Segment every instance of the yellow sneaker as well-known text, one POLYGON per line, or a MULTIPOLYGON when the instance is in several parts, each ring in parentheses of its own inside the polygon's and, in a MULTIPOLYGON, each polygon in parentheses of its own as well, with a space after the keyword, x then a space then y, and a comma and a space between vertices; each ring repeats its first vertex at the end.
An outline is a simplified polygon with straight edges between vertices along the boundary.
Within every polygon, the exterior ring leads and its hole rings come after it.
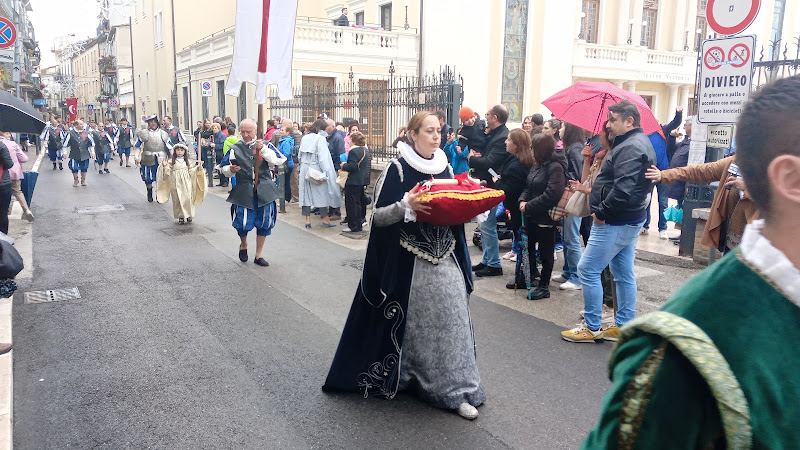
POLYGON ((612 341, 616 342, 620 336, 620 329, 617 325, 613 325, 608 327, 603 330, 603 339, 607 341, 612 341))
POLYGON ((604 333, 602 330, 594 331, 589 330, 584 322, 572 329, 561 332, 562 339, 571 342, 579 343, 586 342, 602 342, 604 333))

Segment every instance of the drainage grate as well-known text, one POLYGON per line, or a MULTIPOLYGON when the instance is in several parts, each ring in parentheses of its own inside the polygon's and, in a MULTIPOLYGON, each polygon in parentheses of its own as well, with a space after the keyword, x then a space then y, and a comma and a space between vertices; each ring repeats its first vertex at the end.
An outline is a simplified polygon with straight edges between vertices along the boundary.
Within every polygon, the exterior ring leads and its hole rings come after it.
POLYGON ((71 288, 26 292, 24 295, 24 303, 31 304, 45 303, 79 299, 81 298, 80 292, 76 286, 71 288))
POLYGON ((195 235, 208 233, 211 231, 206 228, 194 225, 176 225, 175 227, 163 229, 161 231, 166 234, 170 236, 178 236, 195 235))
POLYGON ((76 207, 75 212, 79 214, 93 214, 125 210, 124 206, 120 204, 114 205, 105 205, 90 207, 76 207))

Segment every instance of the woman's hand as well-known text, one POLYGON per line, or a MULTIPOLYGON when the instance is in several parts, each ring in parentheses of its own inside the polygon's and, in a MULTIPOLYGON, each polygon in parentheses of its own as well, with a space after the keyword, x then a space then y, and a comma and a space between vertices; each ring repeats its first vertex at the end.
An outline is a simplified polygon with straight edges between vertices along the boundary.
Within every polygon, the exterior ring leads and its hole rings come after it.
POLYGON ((584 158, 585 159, 590 159, 592 155, 592 149, 590 145, 587 145, 582 149, 581 154, 584 158))
POLYGON ((660 170, 655 166, 651 166, 651 168, 647 169, 647 170, 645 174, 645 178, 653 181, 653 183, 657 183, 661 181, 662 179, 662 175, 660 170))
POLYGON ((418 188, 423 184, 417 183, 408 193, 408 205, 412 210, 424 213, 430 213, 431 207, 427 205, 428 201, 424 200, 420 200, 420 196, 421 196, 423 192, 416 192, 418 188))
POLYGON ((570 189, 576 192, 581 192, 585 194, 590 194, 591 192, 591 188, 586 186, 582 183, 580 181, 574 180, 569 180, 569 189, 570 189))
POLYGON ((214 142, 210 142, 209 145, 211 148, 215 148, 215 144, 214 142))
POLYGON ((527 202, 521 201, 520 200, 519 206, 519 210, 522 212, 524 212, 525 208, 527 202))

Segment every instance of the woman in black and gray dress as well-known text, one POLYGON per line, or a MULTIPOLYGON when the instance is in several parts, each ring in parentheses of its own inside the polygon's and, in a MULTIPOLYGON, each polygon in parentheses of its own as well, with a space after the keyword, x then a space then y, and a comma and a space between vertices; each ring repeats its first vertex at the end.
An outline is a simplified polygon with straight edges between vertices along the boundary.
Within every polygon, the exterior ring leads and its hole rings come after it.
POLYGON ((417 212, 428 211, 430 207, 420 200, 416 188, 431 178, 452 178, 453 174, 443 151, 439 149, 440 127, 436 115, 422 111, 412 118, 408 127, 408 143, 398 143, 400 158, 391 160, 376 183, 371 233, 363 273, 333 362, 323 389, 327 391, 358 391, 391 399, 399 391, 408 390, 434 406, 455 411, 464 418, 473 419, 478 416, 477 408, 485 399, 476 362, 475 344, 469 310, 469 294, 473 290, 471 268, 463 225, 439 226, 417 220, 417 212))

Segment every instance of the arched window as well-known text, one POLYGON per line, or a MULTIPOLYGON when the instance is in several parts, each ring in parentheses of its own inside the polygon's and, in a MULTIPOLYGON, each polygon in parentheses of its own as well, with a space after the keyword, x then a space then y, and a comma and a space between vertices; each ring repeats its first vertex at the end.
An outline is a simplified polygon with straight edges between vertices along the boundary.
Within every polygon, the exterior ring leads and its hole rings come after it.
POLYGON ((522 120, 522 113, 524 98, 524 84, 527 32, 528 6, 528 0, 508 0, 506 4, 505 25, 505 39, 503 63, 502 90, 502 102, 509 110, 509 121, 518 122, 522 120))

